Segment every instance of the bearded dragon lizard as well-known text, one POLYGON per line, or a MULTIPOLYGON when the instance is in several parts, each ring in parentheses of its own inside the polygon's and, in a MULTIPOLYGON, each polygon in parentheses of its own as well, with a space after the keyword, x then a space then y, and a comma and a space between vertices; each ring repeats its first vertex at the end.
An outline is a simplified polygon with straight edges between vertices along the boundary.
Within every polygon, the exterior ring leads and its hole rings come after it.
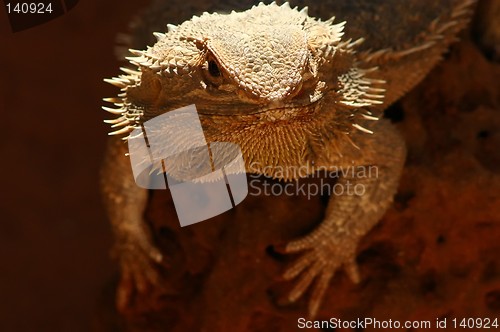
POLYGON ((127 134, 148 120, 166 112, 191 104, 196 105, 207 142, 233 142, 241 148, 248 172, 259 173, 289 181, 297 179, 296 168, 307 166, 310 173, 320 169, 338 170, 356 166, 377 166, 377 178, 357 178, 348 172, 339 178, 339 184, 360 184, 366 189, 363 195, 339 195, 330 199, 323 222, 311 233, 289 242, 283 250, 287 253, 303 253, 284 273, 285 280, 296 280, 287 300, 294 302, 312 286, 308 309, 310 316, 315 316, 331 277, 342 267, 354 283, 361 280, 355 260, 358 242, 381 218, 390 205, 397 188, 405 157, 404 142, 390 122, 379 118, 384 110, 424 78, 467 23, 475 0, 447 0, 435 2, 411 0, 333 0, 318 2, 304 0, 294 2, 295 8, 286 3, 282 5, 261 3, 245 11, 227 13, 226 8, 245 9, 254 4, 250 0, 235 2, 217 0, 204 9, 217 12, 200 14, 176 26, 166 23, 187 15, 190 7, 179 1, 158 2, 135 30, 131 44, 144 50, 131 50, 130 67, 122 69, 124 74, 106 81, 121 89, 119 96, 104 99, 117 107, 105 109, 118 117, 107 121, 113 128, 101 176, 103 197, 116 237, 116 250, 121 268, 121 280, 116 301, 120 308, 126 307, 134 291, 142 292, 159 282, 156 265, 163 260, 162 254, 155 246, 143 217, 148 192, 134 184, 126 144, 127 134), (150 30, 163 29, 153 34, 157 40, 148 46, 150 30), (311 16, 306 5, 311 5, 311 16))

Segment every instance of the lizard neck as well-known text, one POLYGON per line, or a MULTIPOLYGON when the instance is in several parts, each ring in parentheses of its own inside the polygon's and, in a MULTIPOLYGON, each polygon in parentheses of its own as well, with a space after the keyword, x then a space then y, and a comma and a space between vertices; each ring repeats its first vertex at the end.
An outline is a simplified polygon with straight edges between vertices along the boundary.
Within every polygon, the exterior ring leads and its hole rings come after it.
POLYGON ((317 165, 334 163, 342 157, 340 151, 344 151, 346 146, 352 145, 349 135, 352 130, 349 119, 353 111, 344 106, 341 108, 325 101, 313 104, 308 107, 277 109, 255 114, 231 116, 221 115, 200 116, 205 135, 208 142, 231 142, 237 144, 241 149, 247 172, 263 174, 275 178, 286 180, 292 180, 312 173, 317 165))

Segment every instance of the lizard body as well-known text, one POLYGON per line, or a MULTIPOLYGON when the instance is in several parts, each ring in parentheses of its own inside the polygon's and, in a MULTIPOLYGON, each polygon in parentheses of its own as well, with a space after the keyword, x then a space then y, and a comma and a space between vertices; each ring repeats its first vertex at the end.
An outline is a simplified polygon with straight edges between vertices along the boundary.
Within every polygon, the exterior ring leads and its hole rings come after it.
MULTIPOLYGON (((144 51, 133 51, 135 56, 129 59, 133 68, 124 68, 125 74, 107 81, 121 88, 121 95, 106 100, 117 105, 116 109, 104 108, 119 116, 109 121, 116 129, 112 134, 123 135, 158 115, 191 104, 196 105, 207 142, 231 142, 240 146, 248 172, 262 174, 288 181, 297 180, 295 169, 306 166, 309 174, 321 169, 343 169, 375 165, 379 169, 377 178, 359 178, 347 174, 339 178, 339 185, 360 184, 366 189, 363 195, 341 195, 330 199, 323 222, 311 233, 288 243, 283 250, 287 253, 301 252, 302 256, 283 273, 286 280, 297 280, 288 297, 291 302, 298 300, 310 286, 309 315, 316 314, 330 279, 341 266, 355 283, 360 279, 355 260, 356 247, 361 238, 378 222, 391 203, 405 159, 404 143, 390 123, 383 119, 376 121, 381 112, 421 80, 437 62, 469 18, 474 0, 448 0, 434 4, 418 1, 325 1, 318 5, 306 0, 294 3, 302 7, 307 4, 318 13, 336 15, 335 19, 316 19, 304 9, 292 8, 288 5, 260 4, 246 11, 223 14, 228 7, 242 9, 254 3, 245 1, 234 4, 223 0, 213 2, 206 10, 217 10, 221 13, 205 13, 164 31, 163 27, 176 16, 169 12, 173 2, 158 2, 144 18, 147 23, 136 27, 131 45, 144 51), (157 42, 150 41, 151 29, 165 32, 155 34, 157 42)), ((108 214, 116 234, 116 249, 122 271, 117 301, 120 308, 127 306, 133 290, 143 291, 159 282, 155 262, 162 261, 162 253, 153 245, 150 232, 142 217, 148 193, 135 185, 125 145, 120 138, 111 137, 102 173, 102 189, 108 214)))

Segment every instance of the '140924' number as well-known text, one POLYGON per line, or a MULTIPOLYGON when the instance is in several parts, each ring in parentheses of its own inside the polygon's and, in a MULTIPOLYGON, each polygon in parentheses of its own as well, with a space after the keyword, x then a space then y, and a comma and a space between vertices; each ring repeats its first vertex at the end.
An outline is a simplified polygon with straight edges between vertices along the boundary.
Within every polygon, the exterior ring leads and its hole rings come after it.
POLYGON ((495 328, 495 329, 499 327, 498 319, 496 318, 492 319, 488 318, 464 318, 460 320, 456 318, 452 318, 453 328, 458 328, 458 327, 471 329, 484 328, 486 329, 495 328))
POLYGON ((42 3, 14 3, 16 4, 7 3, 6 5, 8 14, 12 13, 25 14, 29 13, 33 14, 37 14, 52 13, 53 9, 52 8, 51 3, 46 4, 42 3))

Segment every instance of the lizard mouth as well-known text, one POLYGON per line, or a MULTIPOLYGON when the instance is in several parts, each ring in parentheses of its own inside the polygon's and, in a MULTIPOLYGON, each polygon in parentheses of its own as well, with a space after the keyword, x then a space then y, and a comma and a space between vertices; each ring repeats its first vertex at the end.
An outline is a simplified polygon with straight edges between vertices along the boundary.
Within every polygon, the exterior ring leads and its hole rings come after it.
POLYGON ((229 105, 223 110, 219 109, 215 110, 205 109, 198 109, 198 113, 203 116, 209 117, 214 116, 247 116, 259 117, 259 118, 271 120, 288 120, 297 117, 301 117, 315 114, 321 107, 321 99, 307 103, 288 104, 280 105, 279 103, 255 107, 255 104, 250 107, 235 107, 233 110, 229 105))

